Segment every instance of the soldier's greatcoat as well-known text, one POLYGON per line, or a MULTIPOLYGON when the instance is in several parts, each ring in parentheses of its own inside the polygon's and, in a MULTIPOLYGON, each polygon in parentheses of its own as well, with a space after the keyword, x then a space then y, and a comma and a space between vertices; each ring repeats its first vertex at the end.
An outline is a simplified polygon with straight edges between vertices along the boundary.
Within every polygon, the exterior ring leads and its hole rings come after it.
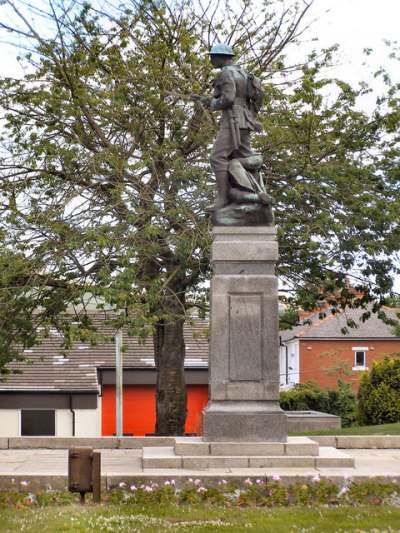
POLYGON ((253 153, 250 144, 250 132, 255 129, 254 124, 254 117, 246 102, 246 88, 247 76, 245 72, 236 65, 224 66, 221 71, 215 82, 214 89, 214 97, 211 103, 211 109, 215 111, 222 110, 222 115, 220 123, 220 130, 215 141, 211 154, 210 161, 215 172, 228 170, 229 160, 235 157, 250 157, 253 153), (239 146, 235 151, 235 143, 233 138, 230 111, 232 111, 237 125, 239 146))

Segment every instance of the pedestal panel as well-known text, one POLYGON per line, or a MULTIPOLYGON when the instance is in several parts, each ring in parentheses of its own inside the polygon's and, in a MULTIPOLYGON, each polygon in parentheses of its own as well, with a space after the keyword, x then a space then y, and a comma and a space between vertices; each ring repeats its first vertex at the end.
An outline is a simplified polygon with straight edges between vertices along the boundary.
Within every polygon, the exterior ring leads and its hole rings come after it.
POLYGON ((275 227, 216 227, 213 231, 212 259, 214 274, 211 285, 211 325, 209 402, 203 414, 204 438, 210 441, 286 441, 286 416, 279 406, 279 368, 278 297, 277 280, 274 274, 275 263, 278 256, 275 227))

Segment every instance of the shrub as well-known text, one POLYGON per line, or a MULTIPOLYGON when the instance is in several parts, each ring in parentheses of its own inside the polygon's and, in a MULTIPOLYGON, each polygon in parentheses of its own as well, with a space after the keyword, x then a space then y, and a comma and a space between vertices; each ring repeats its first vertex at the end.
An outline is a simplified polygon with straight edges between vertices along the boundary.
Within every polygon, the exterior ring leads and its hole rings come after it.
POLYGON ((321 388, 315 383, 310 381, 303 384, 296 384, 294 388, 280 393, 280 405, 282 409, 289 411, 314 410, 340 416, 342 420, 342 427, 346 427, 351 426, 355 418, 355 409, 356 395, 351 389, 349 383, 344 383, 340 378, 338 381, 338 389, 328 388, 321 388))
POLYGON ((341 417, 341 423, 342 427, 349 427, 355 422, 356 396, 355 392, 351 390, 351 386, 350 383, 346 383, 339 379, 338 382, 338 389, 328 389, 329 399, 329 413, 336 415, 341 417))
POLYGON ((280 405, 282 409, 290 411, 313 410, 325 412, 328 412, 329 406, 329 395, 326 389, 322 389, 314 382, 310 381, 303 384, 297 384, 291 389, 287 391, 282 391, 280 394, 280 405))
POLYGON ((382 362, 374 362, 370 371, 364 372, 360 380, 356 417, 357 422, 361 425, 376 425, 400 421, 400 357, 386 357, 382 362))

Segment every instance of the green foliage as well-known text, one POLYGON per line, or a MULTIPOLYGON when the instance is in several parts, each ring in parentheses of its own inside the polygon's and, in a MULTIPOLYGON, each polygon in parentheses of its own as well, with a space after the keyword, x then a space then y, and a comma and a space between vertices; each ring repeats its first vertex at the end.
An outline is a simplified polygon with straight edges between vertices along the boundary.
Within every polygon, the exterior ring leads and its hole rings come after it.
MULTIPOLYGON (((276 475, 270 479, 248 478, 237 485, 222 479, 204 482, 200 479, 178 480, 176 485, 175 480, 167 481, 161 486, 151 481, 139 486, 120 483, 120 487, 103 495, 103 505, 109 507, 119 506, 129 508, 157 507, 161 509, 169 505, 190 507, 204 504, 217 507, 275 507, 280 506, 287 507, 323 505, 379 505, 387 503, 399 496, 399 487, 395 480, 388 479, 384 481, 369 480, 353 482, 347 478, 337 478, 336 482, 322 478, 316 475, 289 484, 276 475)), ((13 491, 0 493, 0 508, 38 507, 65 506, 76 504, 79 500, 79 495, 66 492, 47 490, 49 491, 23 492, 13 491)))
MULTIPOLYGON (((178 352, 162 345, 166 328, 175 323, 181 331, 188 307, 199 306, 203 312, 207 302, 205 283, 210 277, 210 222, 203 209, 212 197, 213 180, 208 162, 210 145, 218 127, 215 117, 189 95, 211 93, 212 70, 207 56, 210 40, 228 40, 237 52, 239 64, 261 78, 266 92, 266 103, 259 116, 265 131, 255 136, 254 147, 263 155, 268 189, 275 198, 280 254, 278 273, 299 294, 293 304, 312 307, 321 296, 343 288, 341 306, 348 304, 362 306, 374 299, 374 311, 378 313, 383 295, 391 291, 397 263, 392 260, 400 245, 398 186, 399 150, 396 137, 400 122, 398 86, 388 83, 386 94, 380 95, 373 116, 359 109, 358 101, 371 90, 363 83, 356 88, 326 75, 335 57, 336 47, 312 53, 297 67, 289 63, 290 47, 302 34, 304 17, 312 3, 291 2, 283 12, 280 0, 254 5, 248 0, 241 2, 242 10, 226 1, 223 10, 215 10, 212 2, 204 10, 197 2, 134 0, 117 4, 107 1, 100 11, 89 3, 55 1, 39 10, 22 1, 6 2, 16 26, 0 24, 0 30, 30 50, 21 52, 21 62, 28 67, 21 79, 0 78, 1 126, 0 183, 0 267, 0 332, 0 368, 15 357, 20 346, 30 346, 55 327, 64 334, 66 347, 81 335, 96 343, 96 330, 86 317, 88 305, 117 310, 112 326, 128 325, 130 334, 157 336, 156 366, 168 367, 178 352), (346 291, 346 274, 358 270, 363 296, 356 298, 346 291)), ((178 343, 180 363, 183 368, 184 342, 178 343)), ((183 395, 184 388, 177 381, 171 388, 183 395)), ((179 382, 184 372, 174 372, 179 382)))
POLYGON ((327 389, 322 389, 314 382, 310 381, 303 384, 297 384, 290 390, 280 392, 280 405, 282 409, 289 411, 314 410, 324 412, 328 412, 329 408, 329 394, 327 389))
POLYGON ((330 405, 330 409, 329 413, 334 414, 341 417, 341 421, 342 427, 348 427, 354 424, 355 417, 356 395, 354 391, 351 390, 351 384, 338 379, 338 389, 329 389, 330 405))
POLYGON ((358 396, 356 419, 360 425, 375 425, 400 421, 400 356, 390 358, 386 357, 382 362, 375 361, 372 366, 371 370, 365 371, 361 377, 358 396))
POLYGON ((280 392, 280 406, 285 410, 290 411, 313 410, 335 415, 341 417, 342 421, 342 427, 348 427, 354 422, 355 414, 355 405, 356 395, 351 389, 350 383, 345 383, 339 378, 337 389, 329 388, 320 388, 315 382, 307 382, 303 384, 296 384, 292 389, 280 392))
MULTIPOLYGON (((2 132, 0 226, 2 250, 16 257, 5 270, 17 271, 22 261, 29 275, 6 281, 7 291, 0 290, 0 320, 22 313, 26 324, 12 329, 10 337, 1 343, 3 363, 15 355, 11 342, 34 342, 38 326, 54 325, 64 331, 69 325, 58 317, 67 307, 80 316, 86 309, 85 293, 93 294, 94 305, 124 309, 132 331, 146 337, 158 322, 185 313, 188 299, 204 308, 204 282, 209 276, 209 219, 202 214, 210 195, 209 145, 216 132, 216 119, 188 96, 193 93, 205 94, 210 92, 211 68, 207 55, 209 35, 218 35, 235 47, 240 64, 263 79, 267 102, 259 116, 265 132, 255 137, 254 146, 263 154, 269 190, 277 198, 276 216, 279 226, 280 276, 294 286, 304 307, 315 304, 315 298, 345 286, 345 274, 356 267, 365 280, 375 277, 376 286, 361 282, 366 296, 353 303, 358 306, 391 290, 394 263, 388 258, 398 249, 399 238, 397 190, 398 148, 392 135, 399 123, 396 86, 380 97, 373 117, 360 110, 356 101, 371 90, 364 84, 356 88, 324 74, 335 58, 336 47, 309 54, 293 79, 285 51, 302 33, 301 21, 309 8, 293 1, 281 17, 279 1, 255 7, 247 0, 238 12, 228 2, 222 14, 210 7, 200 14, 190 3, 136 0, 114 8, 111 2, 99 12, 89 4, 53 2, 49 13, 38 12, 27 18, 24 5, 15 1, 12 12, 31 39, 29 55, 20 58, 30 66, 24 79, 0 79, 0 93, 4 124, 2 132), (43 15, 52 38, 35 31, 43 15), (250 42, 256 35, 258 44, 255 49, 250 42), (25 297, 28 310, 20 310, 25 297), (274 77, 286 83, 271 83, 274 77)), ((10 34, 21 29, 0 26, 10 34)))
POLYGON ((299 310, 296 308, 288 307, 283 312, 279 314, 279 331, 290 329, 294 327, 295 325, 299 323, 299 310))

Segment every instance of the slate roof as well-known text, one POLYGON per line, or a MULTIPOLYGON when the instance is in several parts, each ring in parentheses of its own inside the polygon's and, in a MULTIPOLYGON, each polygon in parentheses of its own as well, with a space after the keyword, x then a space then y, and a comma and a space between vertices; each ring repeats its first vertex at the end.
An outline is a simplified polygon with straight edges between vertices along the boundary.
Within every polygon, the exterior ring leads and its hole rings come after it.
MULTIPOLYGON (((65 350, 66 358, 62 354, 61 344, 62 340, 57 331, 52 331, 50 336, 42 344, 22 353, 30 361, 17 363, 8 366, 23 372, 21 374, 9 375, 5 382, 0 382, 0 392, 12 391, 25 392, 83 392, 96 393, 100 390, 97 368, 115 368, 115 346, 113 342, 92 346, 78 341, 71 350, 65 350)), ((289 341, 293 339, 311 340, 382 339, 400 339, 394 336, 390 326, 385 325, 374 313, 365 323, 359 321, 363 310, 349 309, 338 315, 332 315, 328 309, 326 318, 320 319, 318 313, 310 317, 312 325, 300 325, 291 330, 281 332, 282 341, 289 341), (341 328, 345 326, 347 318, 351 318, 360 326, 356 329, 350 329, 347 335, 341 334, 341 328)), ((209 326, 209 321, 195 318, 193 325, 186 323, 184 329, 186 348, 185 368, 208 368, 209 345, 205 333, 209 326)), ((151 369, 155 367, 152 337, 148 337, 146 344, 141 344, 137 337, 130 337, 123 331, 123 343, 128 347, 123 356, 124 369, 151 369)), ((396 310, 384 308, 386 313, 390 318, 396 318, 396 310)), ((100 315, 93 317, 95 323, 100 323, 100 315)), ((111 328, 102 328, 105 333, 112 333, 111 328)))
MULTIPOLYGON (((61 350, 62 339, 57 331, 51 331, 50 337, 43 340, 43 343, 23 352, 29 362, 13 362, 7 367, 22 371, 22 373, 8 375, 5 382, 0 382, 0 391, 39 392, 99 392, 98 368, 115 368, 115 344, 111 342, 92 346, 78 341, 71 350, 61 350), (66 354, 65 358, 62 353, 66 354)), ((194 326, 186 323, 184 327, 184 334, 186 346, 185 368, 207 368, 209 347, 205 332, 209 324, 208 320, 196 319, 194 326)), ((137 337, 129 337, 123 329, 123 344, 127 346, 127 350, 123 354, 123 369, 150 368, 155 368, 153 343, 151 335, 145 344, 141 344, 137 337)), ((102 328, 103 332, 111 334, 112 330, 108 328, 102 328)), ((95 316, 93 322, 99 322, 99 317, 95 316)))
MULTIPOLYGON (((306 321, 311 321, 311 324, 304 324, 297 326, 291 330, 281 332, 281 338, 284 343, 297 338, 301 340, 325 340, 368 339, 381 340, 396 339, 400 341, 400 337, 396 337, 392 330, 392 326, 386 324, 374 313, 363 323, 360 316, 366 311, 358 308, 356 309, 348 309, 338 314, 332 314, 330 309, 324 311, 328 315, 324 318, 319 318, 319 312, 309 317, 306 321), (343 334, 341 329, 345 327, 348 319, 352 320, 357 324, 358 328, 351 328, 347 326, 348 333, 343 334)), ((392 319, 396 319, 400 309, 393 309, 384 307, 383 310, 388 317, 392 319)))

